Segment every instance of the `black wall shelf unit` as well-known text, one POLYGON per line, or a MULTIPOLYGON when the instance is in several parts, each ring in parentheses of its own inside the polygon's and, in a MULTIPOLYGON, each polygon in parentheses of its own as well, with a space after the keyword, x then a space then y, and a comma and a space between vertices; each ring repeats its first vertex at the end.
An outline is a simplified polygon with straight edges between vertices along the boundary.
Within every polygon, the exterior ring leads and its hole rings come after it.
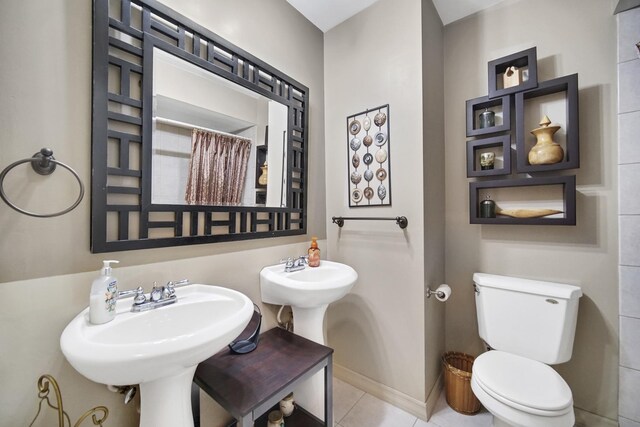
POLYGON ((535 88, 538 84, 537 77, 537 47, 532 48, 490 61, 488 64, 488 97, 491 99, 502 96, 535 88), (512 66, 516 67, 519 69, 526 69, 528 74, 528 79, 523 81, 518 85, 506 88, 502 88, 498 83, 507 69, 512 66))
POLYGON ((466 133, 467 137, 471 137, 508 131, 510 130, 511 122, 511 114, 510 96, 507 95, 499 98, 491 99, 486 96, 473 99, 466 101, 466 133), (502 124, 485 128, 477 127, 478 119, 478 115, 486 109, 502 113, 502 124))
POLYGON ((466 151, 467 177, 475 179, 469 183, 469 211, 471 224, 572 225, 576 225, 576 176, 552 174, 556 171, 579 168, 579 148, 578 75, 574 74, 538 83, 537 60, 537 47, 528 49, 488 62, 488 95, 466 101, 466 151), (563 118, 559 118, 561 131, 556 136, 565 153, 563 160, 555 164, 533 165, 528 162, 529 152, 536 143, 536 138, 528 138, 528 132, 538 127, 538 120, 547 115, 562 116, 558 103, 564 101, 566 108, 563 118), (497 214, 494 218, 480 218, 480 203, 482 198, 487 197, 496 202, 499 212, 501 201, 510 210, 522 211, 509 213, 518 217, 497 214), (479 117, 486 108, 496 114, 496 126, 481 128, 479 117), (482 169, 480 162, 482 153, 494 152, 494 169, 482 169), (521 218, 543 213, 532 211, 539 208, 560 210, 562 204, 562 212, 546 216, 521 218), (537 107, 542 116, 533 123, 533 117, 537 107), (490 193, 489 189, 503 189, 490 193), (546 187, 541 190, 531 187, 546 187), (501 113, 502 122, 498 121, 501 113))
POLYGON ((534 172, 549 171, 579 168, 579 118, 578 95, 578 74, 574 74, 539 83, 538 87, 532 90, 515 94, 516 135, 517 165, 518 172, 534 172), (533 98, 561 92, 566 92, 566 122, 563 126, 566 132, 565 160, 557 163, 546 165, 529 165, 527 154, 535 142, 528 144, 525 137, 527 133, 524 128, 526 101, 533 98))
MULTIPOLYGON (((500 136, 473 140, 467 142, 467 177, 495 176, 500 175, 509 175, 511 172, 511 136, 508 134, 500 136), (494 169, 482 170, 479 166, 479 157, 481 152, 498 146, 502 151, 502 167, 497 169, 494 165, 494 169)), ((498 165, 497 158, 495 164, 498 165)))
MULTIPOLYGON (((531 225, 576 225, 576 176, 571 176, 513 179, 498 180, 492 181, 480 181, 470 182, 469 189, 470 224, 508 224, 531 225), (498 216, 494 218, 481 218, 479 211, 479 195, 482 190, 494 188, 520 187, 541 186, 557 186, 562 185, 564 212, 564 218, 558 218, 543 217, 535 218, 515 218, 502 216, 498 216)), ((500 200, 494 200, 499 207, 500 200)))

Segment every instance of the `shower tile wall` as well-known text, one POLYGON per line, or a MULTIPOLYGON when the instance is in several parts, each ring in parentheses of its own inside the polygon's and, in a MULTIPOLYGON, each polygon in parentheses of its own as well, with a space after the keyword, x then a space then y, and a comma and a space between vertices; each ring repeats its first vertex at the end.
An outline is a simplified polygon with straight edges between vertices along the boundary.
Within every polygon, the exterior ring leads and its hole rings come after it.
POLYGON ((635 43, 640 42, 640 7, 617 14, 618 26, 618 117, 619 139, 618 143, 619 161, 619 207, 620 265, 619 269, 620 315, 619 424, 623 427, 640 427, 640 408, 637 404, 637 397, 640 393, 640 152, 640 55, 635 43))

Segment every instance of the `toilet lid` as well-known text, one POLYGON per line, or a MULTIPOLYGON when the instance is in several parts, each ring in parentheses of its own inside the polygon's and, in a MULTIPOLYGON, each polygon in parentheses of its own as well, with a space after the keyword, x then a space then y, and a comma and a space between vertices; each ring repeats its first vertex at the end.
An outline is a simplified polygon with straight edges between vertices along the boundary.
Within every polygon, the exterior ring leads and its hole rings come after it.
POLYGON ((529 408, 534 412, 543 411, 564 411, 573 405, 571 390, 563 379, 554 369, 547 365, 537 361, 501 351, 494 350, 482 354, 475 359, 472 370, 472 375, 480 386, 489 394, 506 404, 512 402, 521 409, 525 411, 529 408))

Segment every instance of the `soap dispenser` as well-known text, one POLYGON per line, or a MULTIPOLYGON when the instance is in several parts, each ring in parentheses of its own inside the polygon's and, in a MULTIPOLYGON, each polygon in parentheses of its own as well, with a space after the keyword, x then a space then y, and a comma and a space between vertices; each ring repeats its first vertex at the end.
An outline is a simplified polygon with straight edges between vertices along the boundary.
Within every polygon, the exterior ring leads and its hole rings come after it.
POLYGON ((115 317, 117 294, 117 279, 111 275, 112 269, 110 263, 117 263, 120 261, 114 260, 105 260, 99 276, 92 282, 90 297, 90 310, 89 308, 90 322, 93 324, 101 324, 109 322, 115 317))
POLYGON ((312 241, 309 249, 308 250, 308 265, 311 267, 318 267, 320 264, 320 250, 318 247, 317 241, 317 237, 312 237, 312 241))

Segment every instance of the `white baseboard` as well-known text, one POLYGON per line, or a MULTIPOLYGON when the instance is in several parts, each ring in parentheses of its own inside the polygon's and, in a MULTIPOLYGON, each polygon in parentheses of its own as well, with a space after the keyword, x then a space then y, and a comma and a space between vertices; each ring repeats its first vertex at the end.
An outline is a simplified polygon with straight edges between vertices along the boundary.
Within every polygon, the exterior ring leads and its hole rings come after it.
POLYGON ((406 411, 415 416, 426 421, 427 417, 427 406, 432 403, 431 409, 433 409, 438 396, 434 391, 438 384, 434 386, 427 402, 423 402, 408 395, 371 379, 342 366, 334 363, 333 366, 333 373, 335 377, 352 385, 380 399, 406 411), (431 398, 435 393, 435 398, 431 398))
POLYGON ((575 419, 576 417, 575 427, 618 427, 618 422, 615 420, 603 417, 581 409, 574 406, 575 419))

